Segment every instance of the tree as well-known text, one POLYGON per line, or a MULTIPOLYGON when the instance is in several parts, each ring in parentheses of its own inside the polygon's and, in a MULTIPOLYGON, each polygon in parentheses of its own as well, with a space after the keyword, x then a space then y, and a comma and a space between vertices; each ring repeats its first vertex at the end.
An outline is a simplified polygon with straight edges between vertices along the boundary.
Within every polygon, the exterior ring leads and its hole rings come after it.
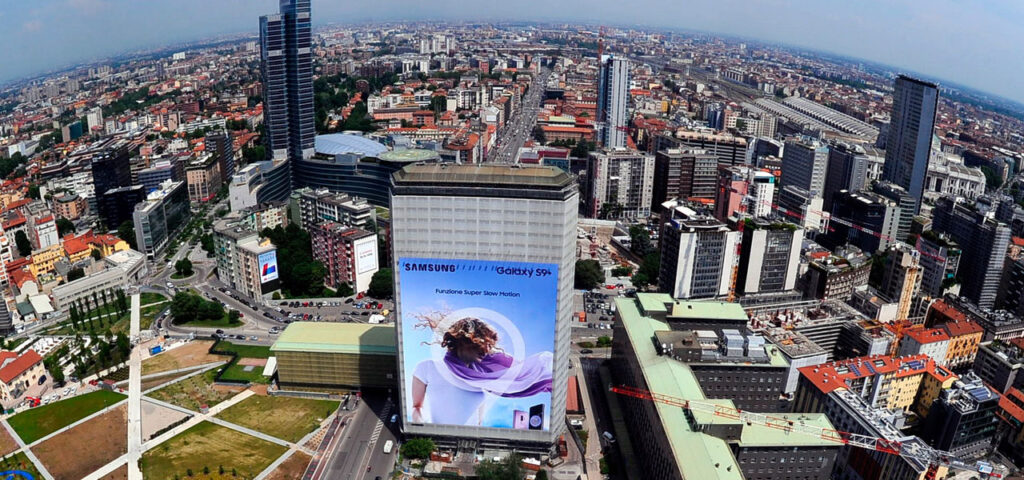
POLYGON ((20 255, 23 257, 30 255, 32 251, 32 245, 24 231, 25 230, 20 230, 15 233, 15 243, 20 255))
POLYGON ((1003 183, 1003 179, 995 170, 990 167, 986 165, 982 165, 980 168, 986 178, 986 185, 988 188, 988 190, 995 190, 999 188, 1003 183))
POLYGON ((98 261, 98 260, 102 259, 102 253, 97 249, 92 249, 90 253, 90 254, 93 259, 94 260, 98 261))
POLYGON ((481 480, 520 480, 525 476, 521 464, 521 458, 514 454, 498 461, 494 461, 490 459, 486 459, 480 462, 475 469, 477 477, 481 480))
POLYGON ((116 349, 120 360, 127 359, 131 351, 131 347, 130 340, 124 332, 119 332, 116 337, 115 341, 116 349))
POLYGON ((31 184, 28 189, 28 197, 32 199, 40 199, 40 187, 35 184, 31 184))
POLYGON ((415 438, 405 442, 401 447, 401 453, 403 457, 414 459, 422 459, 429 458, 430 454, 435 450, 436 446, 432 439, 426 438, 415 438))
POLYGON ((532 131, 533 136, 536 141, 542 144, 546 143, 546 136, 543 129, 540 125, 535 125, 532 131))
POLYGON ((629 228, 629 233, 631 240, 631 251, 641 257, 645 256, 654 250, 647 228, 641 225, 631 225, 629 228))
POLYGON ((611 270, 611 275, 615 277, 619 277, 630 276, 632 272, 632 268, 627 266, 616 266, 611 270))
POLYGON ((186 277, 190 276, 194 274, 192 262, 189 259, 185 258, 177 261, 174 265, 175 270, 177 275, 181 277, 186 277))
POLYGON ((575 288, 588 290, 596 288, 604 282, 605 278, 603 270, 597 260, 578 260, 575 265, 575 288))
POLYGON ((593 142, 588 141, 584 140, 581 140, 572 148, 571 153, 572 156, 578 158, 587 158, 590 152, 594 150, 597 145, 593 142))
POLYGON ((228 323, 233 325, 241 323, 240 318, 240 312, 232 309, 228 311, 228 323))
POLYGON ((598 347, 609 347, 612 345, 612 341, 611 337, 607 336, 599 336, 597 340, 596 345, 598 347))
POLYGON ((193 294, 186 292, 177 292, 171 302, 170 312, 173 317, 174 324, 181 324, 190 322, 196 320, 198 316, 200 298, 193 294))
POLYGON ((76 233, 76 228, 73 222, 63 217, 57 218, 56 224, 58 231, 59 235, 62 237, 70 233, 76 233))
POLYGON ((119 310, 123 313, 127 313, 130 308, 129 302, 127 297, 124 291, 120 289, 116 290, 117 303, 119 310))
POLYGON ((265 147, 261 145, 259 145, 252 147, 243 147, 242 152, 243 159, 247 163, 262 161, 266 159, 266 152, 265 147))
POLYGON ((213 235, 209 233, 200 236, 200 242, 203 250, 206 251, 208 257, 214 255, 214 248, 215 250, 213 235))
POLYGON ((549 478, 546 470, 539 470, 535 475, 535 480, 548 480, 549 478))
POLYGON ((76 268, 69 270, 66 279, 68 283, 72 282, 85 276, 85 271, 81 268, 76 268))
POLYGON ((389 298, 393 295, 393 273, 391 269, 384 268, 379 270, 372 276, 370 285, 367 291, 368 295, 374 298, 380 299, 389 298))
POLYGON ((642 290, 651 284, 649 277, 645 273, 641 272, 638 272, 631 277, 631 282, 635 288, 642 290))
POLYGON ((131 249, 137 249, 136 238, 133 221, 127 220, 117 227, 117 236, 121 239, 128 243, 131 249))
POLYGON ((341 297, 346 297, 351 296, 355 293, 352 288, 348 283, 342 283, 337 286, 336 296, 341 297))

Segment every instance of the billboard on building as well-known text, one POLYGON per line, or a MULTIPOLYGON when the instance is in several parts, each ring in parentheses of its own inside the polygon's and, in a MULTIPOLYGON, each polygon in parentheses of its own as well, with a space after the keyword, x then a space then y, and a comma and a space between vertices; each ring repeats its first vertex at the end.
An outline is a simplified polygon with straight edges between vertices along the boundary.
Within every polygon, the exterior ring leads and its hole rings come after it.
POLYGON ((370 236, 368 240, 361 243, 357 243, 355 247, 355 265, 357 274, 363 274, 378 269, 378 257, 377 252, 378 248, 376 236, 370 236))
POLYGON ((556 317, 558 264, 414 258, 399 258, 398 265, 399 284, 406 421, 414 423, 549 431, 551 412, 552 366, 556 317))
POLYGON ((272 250, 259 255, 258 258, 260 273, 260 280, 261 284, 266 284, 279 278, 278 266, 276 256, 276 250, 272 250))

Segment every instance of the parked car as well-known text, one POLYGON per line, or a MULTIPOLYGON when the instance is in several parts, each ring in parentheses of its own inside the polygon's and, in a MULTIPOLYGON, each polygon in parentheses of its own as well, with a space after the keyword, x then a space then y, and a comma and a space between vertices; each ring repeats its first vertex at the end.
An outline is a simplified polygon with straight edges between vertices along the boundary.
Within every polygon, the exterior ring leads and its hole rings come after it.
POLYGON ((38 382, 38 385, 40 385, 44 384, 47 378, 46 375, 41 375, 38 382))

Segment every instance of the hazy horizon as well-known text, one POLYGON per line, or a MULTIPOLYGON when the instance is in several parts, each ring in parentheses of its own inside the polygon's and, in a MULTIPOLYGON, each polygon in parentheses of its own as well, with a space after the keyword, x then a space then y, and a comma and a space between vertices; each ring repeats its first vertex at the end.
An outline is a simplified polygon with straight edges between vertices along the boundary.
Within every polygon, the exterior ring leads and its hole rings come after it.
MULTIPOLYGON (((535 0, 516 2, 479 1, 469 10, 463 1, 447 0, 416 4, 395 0, 379 0, 372 10, 313 0, 314 25, 337 23, 443 21, 507 21, 584 23, 700 31, 715 35, 742 37, 887 65, 895 69, 925 75, 1024 103, 1024 93, 1014 85, 1024 74, 1024 62, 1012 61, 1020 56, 1017 45, 1024 44, 1024 29, 1017 27, 1024 18, 1024 4, 1001 0, 956 2, 952 0, 916 1, 911 0, 867 1, 854 4, 832 0, 693 0, 684 9, 666 0, 639 0, 623 10, 621 2, 572 0, 553 5, 535 0)), ((122 0, 41 0, 32 3, 0 6, 0 27, 24 40, 22 47, 0 50, 0 63, 5 65, 0 81, 15 81, 57 69, 141 49, 152 49, 229 34, 256 33, 258 16, 277 11, 277 0, 218 0, 214 2, 187 0, 149 4, 122 0)))

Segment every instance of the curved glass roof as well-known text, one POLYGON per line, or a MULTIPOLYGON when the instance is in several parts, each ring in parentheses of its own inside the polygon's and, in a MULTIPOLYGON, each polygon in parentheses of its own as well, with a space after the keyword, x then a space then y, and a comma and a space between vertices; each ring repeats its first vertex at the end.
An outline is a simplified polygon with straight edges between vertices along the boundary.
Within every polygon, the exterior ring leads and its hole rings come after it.
POLYGON ((358 135, 339 133, 335 134, 319 135, 315 137, 315 152, 330 155, 348 154, 352 153, 375 157, 389 150, 382 144, 358 135))

